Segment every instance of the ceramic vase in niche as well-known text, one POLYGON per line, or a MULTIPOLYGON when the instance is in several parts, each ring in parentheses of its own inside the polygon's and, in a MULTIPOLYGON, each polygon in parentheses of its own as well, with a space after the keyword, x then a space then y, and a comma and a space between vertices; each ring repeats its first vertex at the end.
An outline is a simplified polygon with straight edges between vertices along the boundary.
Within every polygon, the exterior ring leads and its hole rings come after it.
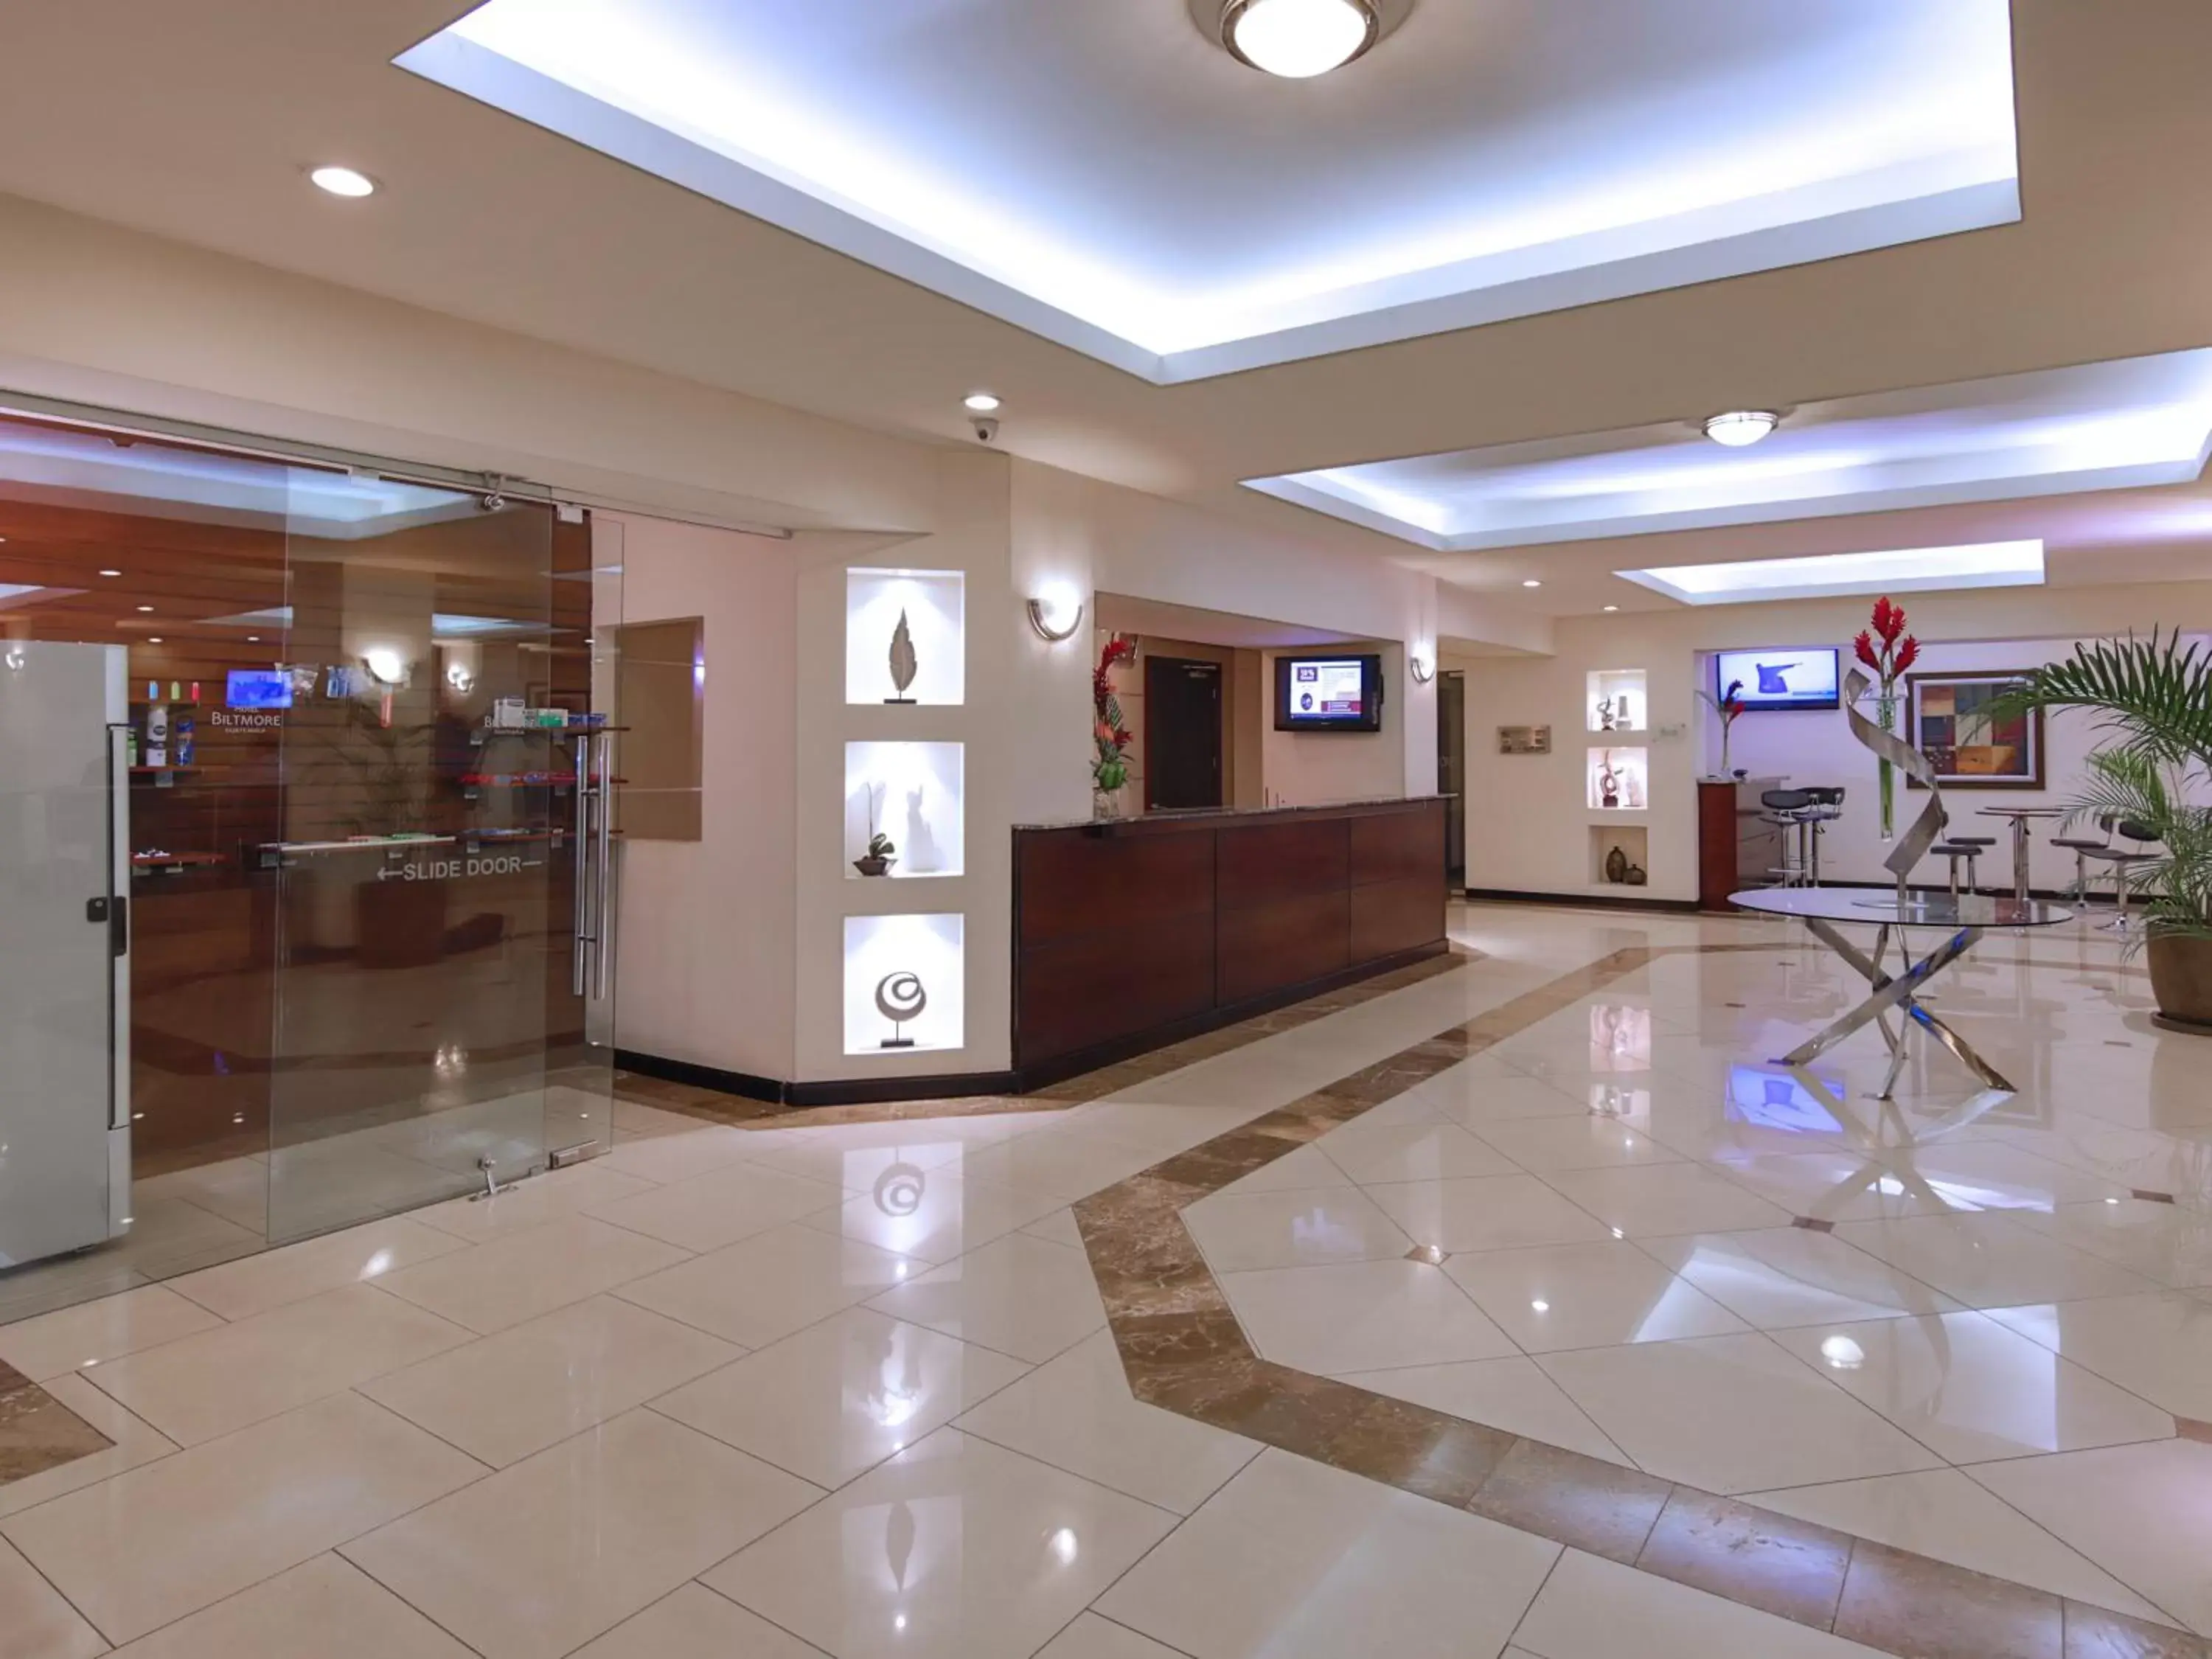
POLYGON ((1626 882, 1630 866, 1626 854, 1621 846, 1614 845, 1608 850, 1604 861, 1605 878, 1609 883, 1620 884, 1626 882))
POLYGON ((1627 866, 1624 878, 1625 884, 1638 887, 1645 886, 1648 882, 1648 874, 1641 866, 1632 862, 1627 866))
POLYGON ((1602 808, 1609 810, 1620 807, 1620 781, 1613 769, 1608 755, 1602 763, 1599 779, 1602 808))
POLYGON ((919 1017, 927 1005, 927 995, 918 976, 910 971, 900 970, 884 975, 876 988, 874 1000, 878 1012, 892 1024, 893 1035, 878 1044, 884 1050, 914 1048, 915 1040, 903 1035, 903 1025, 919 1017))
POLYGON ((896 695, 884 700, 889 704, 912 704, 916 701, 907 694, 918 672, 918 658, 911 637, 907 612, 902 609, 891 641, 889 654, 889 666, 896 695))

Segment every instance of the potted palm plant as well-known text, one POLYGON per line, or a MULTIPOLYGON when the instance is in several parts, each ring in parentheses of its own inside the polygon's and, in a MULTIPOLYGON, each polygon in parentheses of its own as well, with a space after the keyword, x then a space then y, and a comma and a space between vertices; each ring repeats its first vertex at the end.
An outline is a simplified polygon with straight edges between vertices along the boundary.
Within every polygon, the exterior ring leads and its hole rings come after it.
POLYGON ((2125 878, 2147 896, 2148 968, 2162 1024, 2212 1035, 2212 806, 2203 804, 2212 797, 2212 657, 2199 642, 2184 647, 2179 631, 2161 641, 2160 635, 2079 643, 2072 657, 2032 672, 1998 705, 2003 710, 2078 708, 2091 711, 2116 740, 2088 757, 2089 777, 2073 805, 2074 817, 2126 819, 2155 834, 2157 857, 2137 866, 2125 878))

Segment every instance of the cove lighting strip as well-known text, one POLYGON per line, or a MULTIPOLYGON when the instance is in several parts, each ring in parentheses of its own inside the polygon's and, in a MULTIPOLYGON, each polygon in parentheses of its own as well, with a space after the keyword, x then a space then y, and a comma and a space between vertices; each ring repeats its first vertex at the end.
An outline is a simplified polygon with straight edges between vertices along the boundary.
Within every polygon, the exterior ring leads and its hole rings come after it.
POLYGON ((2036 539, 1954 546, 1615 571, 1616 575, 1683 604, 1704 605, 1902 592, 2040 586, 2045 581, 2044 542, 2036 539))

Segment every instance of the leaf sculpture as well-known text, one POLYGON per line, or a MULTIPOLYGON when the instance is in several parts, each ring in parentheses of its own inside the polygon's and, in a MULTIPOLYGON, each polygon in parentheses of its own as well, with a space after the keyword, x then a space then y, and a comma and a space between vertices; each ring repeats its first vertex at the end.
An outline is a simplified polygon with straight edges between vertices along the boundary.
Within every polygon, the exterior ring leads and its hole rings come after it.
POLYGON ((890 672, 898 696, 902 699, 915 677, 918 668, 918 659, 911 639, 906 611, 902 608, 893 635, 889 656, 890 672))

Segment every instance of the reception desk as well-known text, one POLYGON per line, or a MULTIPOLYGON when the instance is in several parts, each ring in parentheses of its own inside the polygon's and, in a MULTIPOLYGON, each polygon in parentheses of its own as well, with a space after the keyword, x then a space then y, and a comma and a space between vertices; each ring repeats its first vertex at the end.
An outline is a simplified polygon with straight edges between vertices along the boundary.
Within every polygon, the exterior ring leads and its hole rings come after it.
POLYGON ((1024 1088, 1038 1086, 1446 950, 1445 799, 1429 797, 1261 811, 1200 811, 1062 826, 1017 827, 1014 836, 1013 1064, 1024 1088))

